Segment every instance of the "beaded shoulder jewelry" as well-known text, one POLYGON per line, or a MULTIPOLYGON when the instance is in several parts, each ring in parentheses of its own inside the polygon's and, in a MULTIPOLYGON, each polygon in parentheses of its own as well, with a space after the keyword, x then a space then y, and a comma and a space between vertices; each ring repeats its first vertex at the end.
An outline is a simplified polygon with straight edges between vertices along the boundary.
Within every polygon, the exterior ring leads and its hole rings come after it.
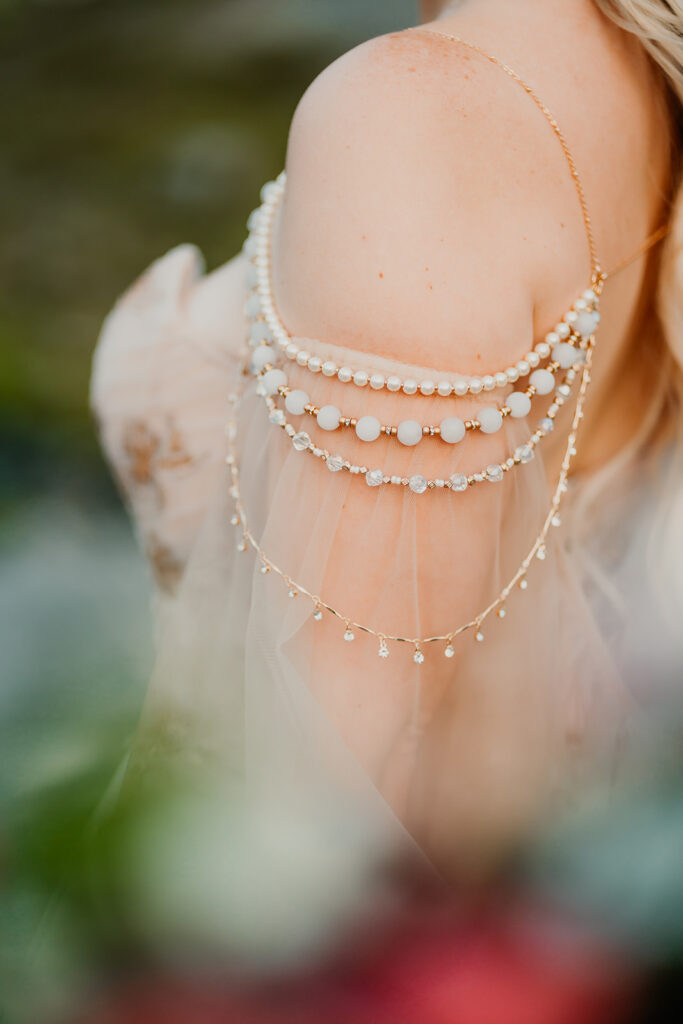
POLYGON ((227 462, 231 476, 231 495, 236 506, 231 523, 240 530, 239 551, 254 550, 260 560, 262 573, 281 577, 291 598, 302 596, 312 603, 314 621, 321 621, 326 611, 344 624, 343 639, 350 643, 358 630, 376 637, 380 657, 389 657, 389 643, 409 644, 416 664, 424 663, 424 646, 442 642, 446 658, 455 656, 454 639, 470 629, 479 643, 484 640, 482 625, 493 612, 504 618, 506 601, 514 589, 527 589, 527 573, 533 559, 545 559, 548 532, 561 524, 559 513, 576 447, 577 435, 589 386, 596 333, 600 320, 599 301, 606 279, 663 238, 669 225, 662 226, 607 274, 600 267, 583 187, 570 149, 554 117, 532 88, 511 68, 476 45, 455 36, 428 29, 422 31, 468 48, 500 68, 527 93, 547 120, 561 146, 577 192, 587 238, 591 265, 590 285, 544 339, 514 365, 475 377, 449 370, 432 379, 415 380, 346 365, 309 353, 289 334, 278 313, 271 282, 270 261, 272 223, 286 186, 285 172, 262 188, 262 206, 250 216, 245 250, 250 260, 248 282, 251 292, 246 308, 249 330, 245 374, 256 379, 256 392, 264 399, 270 423, 284 430, 295 450, 319 458, 332 473, 345 471, 364 479, 367 486, 396 485, 421 495, 433 490, 460 494, 475 485, 501 482, 506 473, 532 460, 536 447, 554 427, 554 419, 577 385, 576 402, 558 479, 538 535, 517 570, 495 599, 472 620, 459 624, 446 634, 418 637, 401 636, 360 623, 296 581, 267 555, 252 531, 241 491, 236 437, 240 395, 231 395, 227 462), (530 413, 534 396, 553 394, 545 413, 525 443, 517 446, 503 462, 485 466, 479 472, 429 479, 417 473, 410 478, 385 474, 381 468, 358 464, 315 443, 308 432, 294 426, 286 416, 310 416, 326 434, 352 429, 360 440, 369 444, 380 437, 389 437, 408 447, 436 437, 449 446, 458 444, 469 432, 496 433, 506 417, 524 418, 530 413), (516 387, 501 403, 483 406, 472 419, 449 415, 430 425, 411 419, 387 425, 371 414, 353 418, 332 405, 318 406, 303 389, 292 389, 281 363, 282 356, 309 372, 313 380, 317 374, 373 391, 383 390, 451 399, 499 390, 528 379, 526 388, 516 387))

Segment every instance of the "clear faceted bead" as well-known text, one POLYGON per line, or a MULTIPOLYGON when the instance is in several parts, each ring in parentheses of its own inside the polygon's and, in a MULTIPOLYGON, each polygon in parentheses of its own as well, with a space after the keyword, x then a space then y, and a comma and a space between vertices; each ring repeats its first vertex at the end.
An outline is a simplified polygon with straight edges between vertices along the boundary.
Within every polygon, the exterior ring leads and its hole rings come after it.
POLYGON ((323 618, 323 614, 322 609, 318 608, 314 611, 313 615, 313 619, 317 622, 321 622, 323 618))
POLYGON ((389 651, 385 641, 382 640, 379 647, 378 654, 380 658, 385 659, 389 657, 389 651))
POLYGON ((444 651, 444 656, 449 659, 453 658, 455 654, 455 650, 452 644, 448 644, 444 651))
POLYGON ((341 455, 338 454, 329 456, 326 460, 327 469, 331 472, 337 472, 343 469, 343 459, 341 455))
POLYGON ((529 463, 534 457, 534 453, 533 448, 529 445, 521 445, 515 450, 514 457, 516 459, 521 463, 529 463))
POLYGON ((476 641, 480 643, 484 641, 484 636, 483 632, 479 631, 478 631, 475 636, 476 641))
POLYGON ((366 483, 371 487, 375 487, 381 485, 383 482, 384 477, 382 469, 375 469, 367 472, 365 476, 366 483))
POLYGON ((419 665, 423 664, 424 660, 424 655, 421 650, 417 649, 414 654, 413 657, 414 662, 419 665))
POLYGON ((465 491, 468 485, 468 479, 466 475, 461 473, 455 473, 450 478, 451 489, 458 492, 465 491))
POLYGON ((503 478, 503 468, 498 464, 490 464, 486 470, 486 478, 491 482, 500 482, 503 478))
POLYGON ((409 483, 410 490, 414 493, 421 494, 427 490, 428 484, 426 478, 421 475, 415 475, 410 478, 409 483))
POLYGON ((353 631, 348 627, 345 632, 343 637, 344 641, 348 642, 352 642, 355 638, 353 631))
POLYGON ((269 419, 272 424, 280 426, 284 425, 285 421, 285 415, 283 411, 279 409, 275 409, 269 414, 269 419))
POLYGON ((548 417, 544 417, 539 423, 539 428, 544 434, 550 433, 554 429, 554 425, 553 420, 548 417))
POLYGON ((292 440, 292 444, 297 451, 304 451, 310 447, 311 443, 311 437, 305 432, 300 432, 295 434, 292 440))

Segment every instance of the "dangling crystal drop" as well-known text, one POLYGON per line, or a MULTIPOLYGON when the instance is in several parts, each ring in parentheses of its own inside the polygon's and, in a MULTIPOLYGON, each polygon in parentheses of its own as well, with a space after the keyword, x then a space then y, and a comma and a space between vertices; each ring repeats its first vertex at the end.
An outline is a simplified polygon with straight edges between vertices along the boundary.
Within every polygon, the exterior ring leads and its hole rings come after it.
POLYGON ((450 642, 444 650, 444 656, 448 659, 452 659, 455 654, 455 650, 452 644, 450 642))

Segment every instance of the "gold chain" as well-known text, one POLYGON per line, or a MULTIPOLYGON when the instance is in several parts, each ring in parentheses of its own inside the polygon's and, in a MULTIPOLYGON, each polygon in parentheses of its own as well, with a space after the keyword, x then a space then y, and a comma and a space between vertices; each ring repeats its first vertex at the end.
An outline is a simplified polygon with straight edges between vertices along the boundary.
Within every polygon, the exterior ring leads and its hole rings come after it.
POLYGON ((479 46, 457 36, 426 28, 420 28, 416 30, 462 45, 479 54, 498 67, 522 87, 545 117, 561 146, 575 185, 581 209, 588 242, 591 266, 592 284, 598 283, 603 278, 596 252, 593 229, 584 190, 572 153, 555 117, 530 85, 513 69, 498 58, 490 54, 479 46))

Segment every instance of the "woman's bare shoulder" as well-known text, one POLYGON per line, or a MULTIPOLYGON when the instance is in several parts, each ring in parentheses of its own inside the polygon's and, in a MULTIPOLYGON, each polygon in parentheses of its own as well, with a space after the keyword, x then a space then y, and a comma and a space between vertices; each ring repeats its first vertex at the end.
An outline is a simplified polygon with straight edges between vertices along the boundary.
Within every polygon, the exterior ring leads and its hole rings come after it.
MULTIPOLYGON (((530 330, 532 317, 557 308, 585 283, 589 269, 585 231, 575 187, 560 144, 538 107, 511 78, 476 52, 419 29, 371 39, 334 62, 307 90, 293 118, 287 156, 288 188, 277 237, 275 273, 283 316, 294 331, 361 347, 371 330, 378 353, 433 361, 448 353, 437 341, 467 323, 475 356, 485 340, 490 357, 506 359, 505 341, 530 330), (416 352, 416 338, 430 337, 429 351, 416 352)), ((646 234, 656 195, 650 159, 663 124, 653 124, 637 55, 602 18, 574 17, 560 30, 543 17, 531 32, 510 21, 495 26, 476 23, 475 16, 437 28, 466 37, 520 71, 561 123, 582 176, 600 247, 619 254, 646 234), (624 228, 609 233, 616 211, 626 203, 632 215, 624 228)))

